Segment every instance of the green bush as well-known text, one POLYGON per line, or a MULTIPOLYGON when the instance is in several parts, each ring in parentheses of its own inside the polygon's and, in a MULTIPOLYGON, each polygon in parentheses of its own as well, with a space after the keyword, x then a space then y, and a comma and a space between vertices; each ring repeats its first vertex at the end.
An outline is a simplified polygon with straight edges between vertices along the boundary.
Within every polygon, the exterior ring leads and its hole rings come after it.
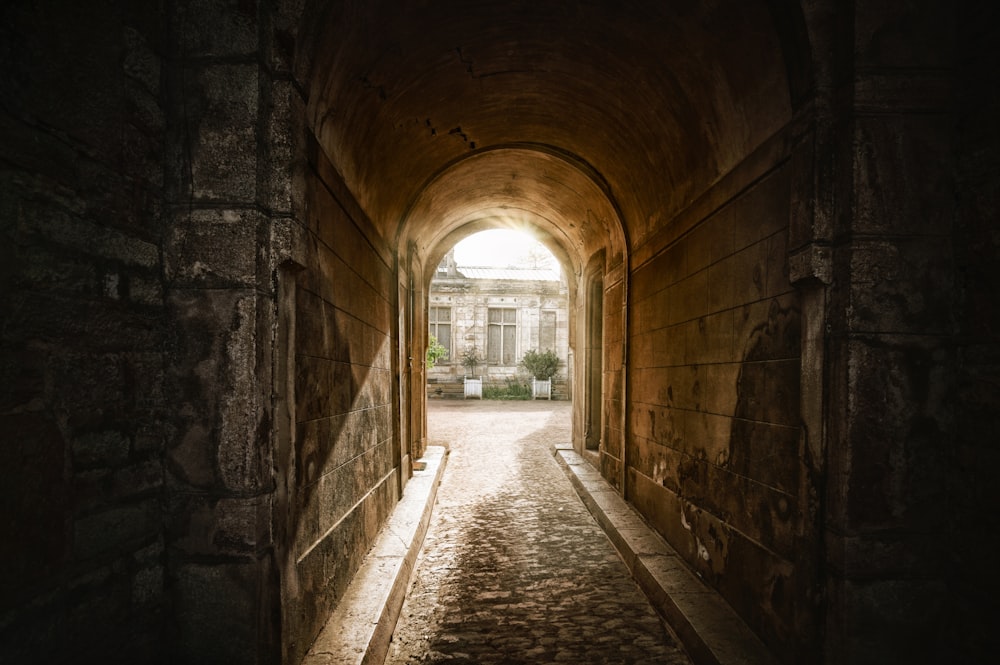
POLYGON ((531 400, 531 386, 515 378, 507 378, 503 385, 495 383, 483 385, 483 399, 498 400, 531 400))
POLYGON ((437 339, 433 334, 430 334, 426 355, 426 367, 429 369, 435 366, 435 363, 439 360, 448 358, 448 351, 437 339))
POLYGON ((529 375, 541 380, 547 380, 552 378, 556 374, 559 364, 559 360, 555 352, 548 350, 541 352, 532 349, 526 352, 520 362, 520 366, 526 370, 529 375))

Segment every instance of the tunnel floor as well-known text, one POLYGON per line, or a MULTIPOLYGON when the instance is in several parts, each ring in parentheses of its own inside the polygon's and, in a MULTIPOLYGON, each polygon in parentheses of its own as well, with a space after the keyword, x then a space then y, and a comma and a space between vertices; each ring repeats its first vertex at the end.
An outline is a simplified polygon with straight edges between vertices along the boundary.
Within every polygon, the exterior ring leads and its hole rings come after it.
POLYGON ((489 664, 568 663, 678 664, 691 662, 639 589, 604 532, 589 513, 552 456, 551 445, 570 441, 570 402, 503 402, 431 401, 428 406, 428 440, 431 445, 447 444, 452 452, 438 492, 435 510, 385 662, 391 664, 440 662, 489 664))

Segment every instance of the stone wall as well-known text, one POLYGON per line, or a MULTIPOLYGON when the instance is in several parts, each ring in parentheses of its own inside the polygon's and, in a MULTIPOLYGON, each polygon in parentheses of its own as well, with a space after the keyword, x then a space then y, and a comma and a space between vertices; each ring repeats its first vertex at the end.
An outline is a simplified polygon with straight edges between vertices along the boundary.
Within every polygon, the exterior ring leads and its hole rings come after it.
POLYGON ((169 2, 170 58, 163 85, 168 94, 169 140, 165 185, 167 220, 164 248, 170 338, 166 388, 171 407, 165 460, 167 573, 165 583, 172 611, 163 628, 169 658, 176 662, 272 662, 280 657, 279 571, 280 531, 274 528, 274 343, 277 267, 286 257, 301 206, 292 189, 290 163, 301 147, 293 118, 301 115, 301 105, 271 31, 273 16, 252 5, 229 6, 222 3, 169 2))
POLYGON ((998 118, 996 10, 985 3, 730 3, 717 12, 698 5, 589 3, 568 17, 539 10, 539 36, 520 32, 526 49, 492 48, 490 39, 521 19, 519 3, 498 3, 496 21, 439 4, 402 11, 391 3, 181 1, 146 3, 13 0, 0 5, 0 493, 0 660, 16 662, 295 662, 346 584, 405 483, 405 462, 423 430, 422 390, 408 393, 414 330, 425 330, 412 277, 422 275, 415 240, 441 221, 541 200, 581 287, 568 331, 593 373, 576 375, 575 436, 598 450, 600 469, 787 662, 985 661, 995 653, 995 588, 997 380, 998 118), (435 210, 404 230, 396 226, 422 198, 450 209, 435 210), (465 37, 483 46, 447 57, 465 37), (532 54, 546 54, 556 67, 535 68, 532 54))
POLYGON ((392 394, 396 387, 391 360, 395 279, 389 252, 345 190, 323 153, 313 151, 307 188, 308 236, 304 270, 297 274, 295 337, 295 430, 292 509, 290 555, 295 564, 286 568, 284 612, 288 663, 301 659, 346 587, 401 493, 398 451, 394 450, 394 422, 392 394))
POLYGON ((829 235, 833 280, 828 299, 826 347, 828 373, 826 408, 829 420, 824 526, 827 615, 827 657, 834 662, 926 661, 929 643, 940 645, 947 593, 941 536, 950 520, 945 482, 953 421, 948 394, 954 385, 953 298, 955 276, 952 244, 955 202, 950 68, 954 59, 953 6, 946 3, 889 8, 857 2, 848 34, 839 37, 845 57, 833 97, 842 116, 834 130, 834 143, 824 148, 834 166, 833 226, 829 235))
POLYGON ((809 609, 803 597, 811 567, 800 570, 804 481, 799 410, 800 339, 798 298, 789 283, 786 259, 790 170, 786 163, 772 169, 752 187, 725 201, 706 216, 677 220, 678 227, 657 246, 641 248, 643 259, 632 273, 629 397, 629 426, 627 431, 628 497, 709 584, 714 585, 771 647, 791 655, 802 647, 799 625, 809 609))
POLYGON ((156 5, 114 2, 93 6, 53 2, 12 2, 0 8, 0 326, 0 516, 0 662, 162 662, 162 626, 169 606, 164 592, 163 453, 167 428, 164 383, 165 308, 160 245, 164 230, 162 190, 166 134, 162 81, 165 15, 156 5))

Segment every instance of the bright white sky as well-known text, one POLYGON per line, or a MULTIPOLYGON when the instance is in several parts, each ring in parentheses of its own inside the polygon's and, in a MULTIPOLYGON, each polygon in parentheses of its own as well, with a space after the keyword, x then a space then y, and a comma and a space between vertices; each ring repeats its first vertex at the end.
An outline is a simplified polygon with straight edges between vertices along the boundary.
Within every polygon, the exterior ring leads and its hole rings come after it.
POLYGON ((457 264, 465 266, 494 267, 506 267, 524 263, 532 252, 543 252, 546 257, 550 259, 552 266, 557 264, 548 250, 529 235, 521 232, 503 229, 494 229, 473 234, 455 245, 455 256, 457 264))

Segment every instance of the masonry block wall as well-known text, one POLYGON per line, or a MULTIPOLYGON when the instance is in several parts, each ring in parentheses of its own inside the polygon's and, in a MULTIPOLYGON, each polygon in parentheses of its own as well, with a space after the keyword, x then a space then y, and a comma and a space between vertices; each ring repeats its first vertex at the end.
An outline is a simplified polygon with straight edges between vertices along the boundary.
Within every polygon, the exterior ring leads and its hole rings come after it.
POLYGON ((165 16, 156 6, 106 2, 100 6, 14 2, 0 8, 0 198, 0 525, 0 661, 21 662, 97 661, 113 649, 122 661, 157 663, 162 659, 161 633, 169 603, 164 592, 163 465, 168 406, 164 390, 165 307, 160 242, 165 228, 162 196, 166 127, 162 81, 165 16))
POLYGON ((167 483, 165 527, 167 576, 164 583, 172 611, 162 630, 168 659, 180 662, 273 662, 280 654, 279 576, 273 520, 274 466, 272 349, 275 309, 276 238, 285 235, 296 214, 286 163, 293 126, 288 120, 287 73, 282 73, 269 28, 271 19, 250 5, 235 7, 214 3, 169 3, 170 59, 164 85, 169 95, 169 150, 165 164, 165 198, 168 217, 164 243, 166 298, 170 321, 166 389, 171 405, 165 463, 167 483))
POLYGON ((949 404, 954 378, 954 258, 955 199, 950 80, 956 45, 952 31, 938 29, 954 20, 947 4, 893 9, 858 3, 853 14, 851 38, 842 43, 850 62, 837 93, 846 115, 838 130, 836 221, 831 236, 835 288, 830 289, 827 352, 831 376, 827 409, 831 419, 824 522, 828 578, 830 658, 842 662, 926 659, 926 646, 911 637, 924 634, 937 644, 947 615, 944 552, 954 547, 939 538, 953 517, 948 507, 946 473, 954 415, 949 404), (895 38, 904 24, 912 39, 895 38))
POLYGON ((809 610, 803 589, 810 567, 800 571, 804 480, 799 413, 800 334, 798 298, 789 283, 785 258, 788 228, 789 170, 786 164, 770 171, 765 177, 706 216, 683 225, 661 243, 641 249, 648 258, 635 267, 633 277, 627 453, 629 498, 688 562, 735 607, 773 649, 791 654, 803 648, 799 625, 809 610))
POLYGON ((338 178, 322 151, 316 149, 310 153, 310 171, 307 188, 308 232, 305 268, 297 276, 295 359, 296 436, 294 460, 295 492, 292 527, 294 572, 285 582, 287 595, 285 604, 287 660, 294 663, 303 656, 357 569, 399 497, 401 485, 398 464, 393 455, 393 392, 395 386, 391 363, 391 327, 396 319, 393 309, 395 281, 390 255, 338 178))

